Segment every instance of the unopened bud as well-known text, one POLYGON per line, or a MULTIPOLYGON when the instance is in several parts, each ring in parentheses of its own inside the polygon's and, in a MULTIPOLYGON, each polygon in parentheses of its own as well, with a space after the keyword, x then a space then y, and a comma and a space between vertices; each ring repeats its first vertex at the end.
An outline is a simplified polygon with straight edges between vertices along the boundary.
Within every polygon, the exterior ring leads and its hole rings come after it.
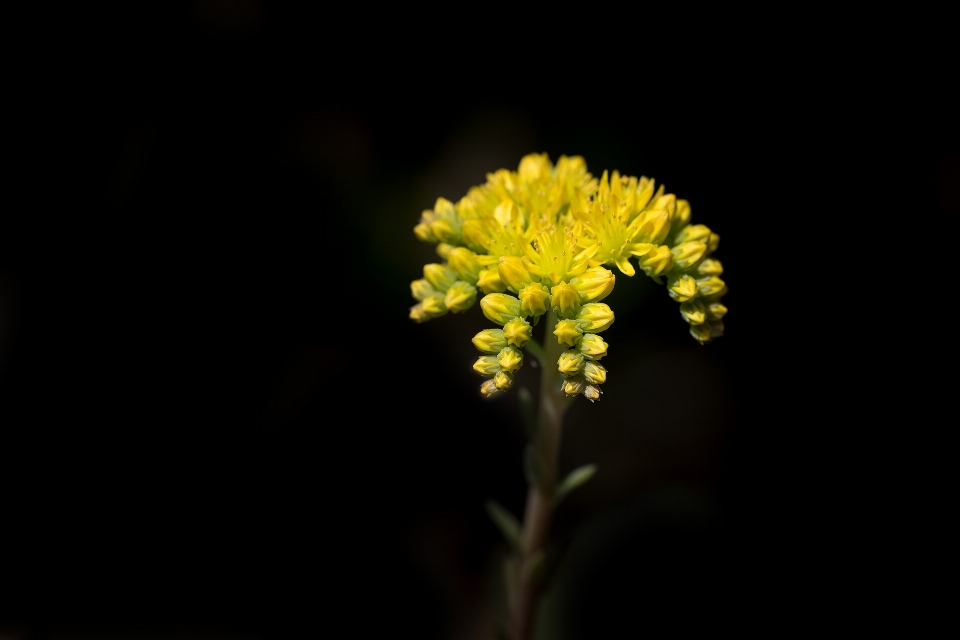
POLYGON ((694 299, 680 304, 680 312, 683 318, 691 325, 702 324, 706 321, 706 306, 700 299, 694 299))
POLYGON ((487 294, 480 302, 482 311, 487 318, 497 324, 503 325, 521 315, 521 310, 520 301, 516 298, 507 294, 499 293, 487 294))
POLYGON ((489 268, 480 270, 477 285, 485 294, 498 293, 506 292, 506 286, 502 281, 499 276, 498 270, 493 268, 489 268))
POLYGON ((494 376, 493 381, 497 389, 502 391, 510 388, 513 383, 513 374, 506 371, 501 371, 494 376))
POLYGON ((523 360, 523 355, 520 350, 513 346, 507 346, 498 353, 497 357, 497 361, 502 370, 513 373, 521 367, 523 360))
POLYGON ((650 277, 655 277, 668 270, 672 267, 673 261, 673 255, 668 247, 664 245, 660 245, 653 249, 638 260, 639 265, 646 275, 650 277))
POLYGON ((461 313, 472 307, 476 301, 477 289, 471 284, 460 280, 453 284, 447 291, 445 297, 445 305, 452 313, 461 313))
POLYGON ((710 327, 711 333, 711 338, 715 338, 723 336, 724 327, 724 323, 720 319, 715 321, 711 321, 706 324, 710 327))
POLYGON ((524 315, 540 316, 545 313, 549 309, 550 301, 550 293, 541 283, 532 283, 523 287, 518 293, 521 304, 521 310, 524 315))
POLYGON ((581 328, 584 332, 600 332, 608 328, 614 322, 614 314, 609 306, 604 303, 589 303, 582 306, 576 318, 581 328))
POLYGON ((633 242, 638 243, 649 243, 658 245, 663 243, 670 230, 670 218, 666 209, 661 208, 659 209, 649 209, 643 212, 634 219, 630 226, 636 229, 636 233, 633 237, 633 242))
POLYGON ((575 315, 579 309, 581 304, 580 294, 575 286, 569 283, 562 282, 551 289, 553 296, 553 306, 559 316, 567 318, 575 315))
POLYGON ((716 251, 719 245, 720 237, 718 234, 712 232, 706 242, 707 246, 707 255, 709 255, 716 251))
POLYGON ((668 278, 667 288, 669 296, 676 301, 681 302, 685 302, 695 297, 698 290, 697 282, 692 276, 684 274, 680 277, 672 275, 668 278))
POLYGON ((607 371, 603 366, 593 361, 586 361, 584 368, 584 376, 587 383, 595 385, 599 385, 606 382, 607 371))
POLYGON ((694 268, 705 255, 706 249, 706 244, 698 241, 688 241, 670 248, 673 255, 673 270, 685 271, 694 268))
POLYGON ((705 278, 697 279, 698 289, 698 297, 702 298, 705 302, 711 302, 718 301, 727 291, 727 286, 723 280, 716 276, 712 276, 705 278))
POLYGON ((459 279, 457 273, 447 266, 440 264, 433 263, 425 265, 423 269, 424 277, 437 291, 444 292, 459 279))
POLYGON ((444 302, 444 295, 437 293, 438 294, 433 294, 424 299, 421 303, 424 313, 430 318, 440 317, 448 312, 444 302))
POLYGON ((691 208, 689 202, 679 198, 676 202, 676 208, 672 215, 673 221, 671 228, 676 229, 680 229, 689 224, 691 217, 691 208))
POLYGON ((508 343, 521 349, 532 337, 532 327, 524 318, 516 318, 504 324, 504 336, 508 343))
POLYGON ((434 236, 442 242, 454 245, 460 244, 461 238, 459 225, 453 221, 446 219, 435 219, 430 225, 430 229, 434 236))
POLYGON ((586 382, 582 376, 574 376, 576 377, 567 378, 563 383, 562 388, 565 394, 569 396, 575 396, 582 392, 586 386, 586 382))
POLYGON ((721 263, 719 260, 711 258, 706 258, 698 265, 696 271, 701 276, 718 276, 723 274, 723 268, 721 263))
POLYGON ((464 247, 451 248, 446 257, 449 265, 459 275, 460 279, 475 285, 479 278, 479 274, 481 270, 481 266, 476 259, 476 255, 471 251, 464 247))
POLYGON ((711 338, 711 330, 708 324, 700 324, 690 325, 690 334, 701 343, 707 343, 711 338))
POLYGON ((574 320, 565 319, 558 322, 553 333, 556 336, 559 343, 569 346, 574 346, 583 332, 578 322, 574 320))
POLYGON ((499 390, 496 386, 495 380, 491 379, 482 383, 480 389, 481 392, 484 396, 489 398, 499 392, 499 390))
POLYGON ((601 266, 596 266, 588 269, 575 278, 571 279, 570 283, 576 288, 580 296, 580 302, 599 302, 609 295, 612 291, 615 285, 615 275, 612 271, 601 266))
POLYGON ((475 335, 472 341, 474 345, 479 351, 489 354, 497 354, 508 345, 502 329, 488 329, 482 331, 475 335))
POLYGON ((687 225, 680 230, 675 239, 675 244, 679 244, 690 241, 698 241, 706 244, 712 232, 706 225, 699 224, 697 225, 687 225))
POLYGON ((489 355, 479 357, 473 366, 474 370, 481 375, 488 377, 492 376, 499 372, 501 369, 496 356, 489 355))
POLYGON ((593 402, 599 399, 602 392, 599 387, 595 385, 587 384, 584 388, 583 392, 584 397, 593 402))
POLYGON ((433 294, 437 293, 433 286, 425 279, 411 281, 411 292, 414 299, 421 301, 433 294))
POLYGON ((607 354, 608 345, 600 336, 590 333, 586 333, 577 341, 577 350, 581 352, 587 358, 593 360, 599 360, 607 354))
POLYGON ((521 258, 517 256, 500 256, 498 270, 501 279, 508 287, 514 291, 518 291, 524 286, 529 283, 534 279, 524 265, 521 258))
POLYGON ((446 260, 450 252, 454 247, 453 245, 441 242, 436 246, 435 250, 438 256, 442 259, 446 260))
POLYGON ((421 222, 414 227, 414 232, 418 239, 423 242, 436 243, 438 240, 431 230, 430 225, 425 222, 421 222))
POLYGON ((726 315, 727 309, 721 302, 712 302, 706 305, 707 313, 707 319, 710 321, 719 321, 726 315))
POLYGON ((566 376, 572 376, 578 374, 583 370, 586 360, 584 355, 574 350, 566 350, 560 356, 558 360, 558 370, 566 376))

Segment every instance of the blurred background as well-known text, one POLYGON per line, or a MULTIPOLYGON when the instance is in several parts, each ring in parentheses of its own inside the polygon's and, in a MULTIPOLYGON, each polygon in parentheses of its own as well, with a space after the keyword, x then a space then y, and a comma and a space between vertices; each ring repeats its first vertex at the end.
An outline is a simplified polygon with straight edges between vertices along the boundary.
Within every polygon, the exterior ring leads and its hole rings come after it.
MULTIPOLYGON (((491 638, 498 618, 503 544, 482 507, 492 497, 520 516, 526 492, 521 463, 524 440, 515 391, 486 402, 479 394, 471 336, 489 324, 478 310, 417 325, 408 320, 409 285, 437 255, 412 234, 421 212, 441 196, 455 201, 497 168, 515 169, 524 154, 582 155, 595 176, 605 169, 652 177, 692 205, 693 220, 717 231, 729 294, 725 337, 697 346, 667 293, 642 276, 616 280, 605 396, 594 406, 579 398, 566 419, 560 470, 596 462, 599 473, 557 512, 553 541, 567 553, 543 606, 542 637, 570 640, 713 622, 741 624, 744 609, 773 605, 805 581, 830 579, 799 599, 828 610, 859 559, 860 523, 902 518, 898 461, 879 454, 897 446, 889 422, 917 419, 917 397, 884 375, 891 360, 912 362, 936 336, 909 332, 900 315, 928 303, 894 276, 958 231, 960 168, 955 124, 943 125, 954 104, 931 98, 927 117, 911 119, 883 104, 865 67, 820 68, 774 49, 775 73, 752 50, 731 45, 683 64, 662 52, 634 64, 619 47, 583 60, 560 44, 541 49, 497 35, 412 29, 373 38, 356 21, 249 1, 192 3, 174 11, 117 15, 85 89, 94 114, 79 127, 85 146, 63 150, 91 178, 82 192, 57 195, 57 212, 41 207, 5 214, 0 243, 0 536, 0 638, 281 638, 347 630, 356 637, 491 638)), ((537 388, 535 371, 525 366, 519 382, 537 388)), ((376 15, 379 30, 397 16, 376 15)))

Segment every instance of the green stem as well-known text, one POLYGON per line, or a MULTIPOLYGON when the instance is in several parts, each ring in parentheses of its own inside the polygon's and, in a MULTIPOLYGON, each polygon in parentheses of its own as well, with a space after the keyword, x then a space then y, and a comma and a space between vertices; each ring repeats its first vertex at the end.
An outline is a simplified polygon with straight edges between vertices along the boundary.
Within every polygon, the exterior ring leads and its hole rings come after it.
POLYGON ((520 542, 520 563, 512 612, 513 618, 511 626, 514 640, 530 640, 533 628, 533 623, 539 592, 534 564, 543 561, 552 514, 552 505, 557 482, 557 466, 561 436, 563 415, 567 406, 566 396, 562 390, 563 375, 557 370, 557 361, 565 348, 549 333, 558 320, 553 311, 549 311, 542 320, 546 323, 541 372, 541 380, 537 435, 534 444, 539 462, 539 479, 529 490, 520 542))

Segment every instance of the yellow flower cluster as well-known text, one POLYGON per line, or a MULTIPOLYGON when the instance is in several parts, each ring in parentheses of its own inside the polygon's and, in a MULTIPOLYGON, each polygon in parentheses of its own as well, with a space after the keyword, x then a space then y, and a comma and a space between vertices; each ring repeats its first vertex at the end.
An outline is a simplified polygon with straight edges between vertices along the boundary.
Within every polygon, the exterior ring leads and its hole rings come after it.
POLYGON ((422 279, 412 282, 411 291, 417 302, 410 310, 410 317, 419 323, 451 312, 460 314, 474 305, 481 290, 480 306, 485 316, 502 328, 482 331, 472 341, 483 354, 473 368, 487 378, 480 390, 487 396, 509 388, 523 360, 522 348, 532 337, 532 328, 543 314, 553 310, 558 320, 552 331, 559 344, 569 347, 556 364, 565 377, 564 392, 597 400, 607 372, 598 362, 606 353, 608 345, 598 334, 611 325, 615 314, 602 300, 614 289, 615 274, 605 266, 615 267, 630 277, 637 272, 630 259, 648 276, 665 285, 670 296, 677 302, 694 338, 703 343, 721 335, 726 308, 720 301, 727 290, 719 261, 709 256, 718 248, 719 236, 704 225, 690 225, 690 203, 656 188, 653 179, 604 173, 599 181, 588 172, 583 158, 561 156, 554 166, 545 154, 531 154, 522 159, 516 172, 503 169, 487 175, 487 183, 473 187, 455 204, 440 197, 432 210, 424 211, 414 231, 421 241, 437 244, 437 253, 445 262, 425 265, 422 279))

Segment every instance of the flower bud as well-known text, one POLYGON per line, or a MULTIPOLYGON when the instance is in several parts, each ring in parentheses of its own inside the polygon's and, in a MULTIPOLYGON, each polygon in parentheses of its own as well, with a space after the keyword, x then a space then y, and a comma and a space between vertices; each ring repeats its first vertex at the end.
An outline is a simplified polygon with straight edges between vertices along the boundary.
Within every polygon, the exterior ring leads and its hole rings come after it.
POLYGON ((612 271, 600 266, 596 266, 586 270, 576 278, 571 279, 570 283, 576 288, 580 296, 580 302, 598 302, 606 297, 611 293, 615 285, 615 275, 612 271))
POLYGON ((703 323, 705 324, 694 324, 690 325, 690 334, 701 343, 707 343, 711 338, 711 330, 709 324, 703 323))
POLYGON ((502 329, 488 329, 482 331, 475 335, 472 341, 474 345, 479 351, 489 354, 496 354, 508 345, 502 329))
POLYGON ((476 285, 478 281, 481 266, 478 262, 475 253, 464 247, 451 248, 446 257, 449 265, 459 276, 462 280, 470 283, 476 285))
POLYGON ((610 326, 614 320, 614 315, 610 307, 604 303, 589 303, 582 306, 577 315, 576 319, 584 332, 601 332, 610 326))
POLYGON ((684 274, 680 276, 671 275, 668 279, 667 287, 669 296, 677 302, 685 302, 695 297, 698 290, 697 282, 692 276, 684 274))
POLYGON ((553 333, 557 338, 559 343, 572 347, 583 333, 578 322, 574 320, 565 319, 558 322, 553 333))
POLYGON ((521 349, 532 336, 532 327, 524 318, 515 318, 504 325, 503 333, 505 338, 508 343, 521 349))
POLYGON ((716 276, 709 276, 711 277, 697 279, 698 289, 698 297, 702 298, 705 302, 714 302, 719 300, 727 291, 727 286, 723 280, 716 276))
POLYGON ((685 271, 694 268, 705 255, 706 249, 706 244, 698 241, 688 241, 670 248, 673 255, 673 270, 685 271))
POLYGON ((593 402, 599 399, 602 392, 599 387, 595 385, 587 384, 584 388, 583 393, 584 397, 593 402))
POLYGON ((513 383, 513 374, 506 371, 501 371, 494 376, 493 381, 497 389, 502 391, 510 388, 513 383))
POLYGON ((516 298, 507 294, 499 293, 487 294, 481 301, 481 308, 485 316, 496 324, 503 325, 521 315, 521 310, 520 301, 516 298))
POLYGON ((660 245, 653 249, 638 260, 639 265, 646 275, 650 277, 655 277, 671 268, 673 263, 673 255, 668 247, 664 245, 660 245))
POLYGON ((461 238, 459 225, 454 221, 446 219, 435 219, 430 225, 430 230, 436 238, 442 242, 454 245, 460 244, 461 238))
POLYGON ((450 286, 459 279, 455 271, 444 265, 433 263, 424 266, 423 271, 425 279, 437 290, 445 293, 450 286))
POLYGON ((712 258, 706 258, 697 267, 696 271, 701 276, 717 276, 722 275, 723 271, 722 265, 720 261, 712 258))
POLYGON ((430 295, 421 302, 424 312, 428 318, 432 318, 439 317, 447 313, 447 309, 444 302, 444 295, 439 293, 430 295))
POLYGON ((671 225, 671 229, 680 229, 689 224, 691 217, 691 208, 689 202, 679 198, 676 202, 676 206, 675 210, 672 214, 673 221, 671 225))
POLYGON ((711 339, 714 338, 720 337, 723 335, 724 327, 722 320, 717 320, 715 321, 711 321, 706 324, 710 327, 711 335, 710 333, 711 339))
POLYGON ((498 293, 506 292, 506 286, 501 280, 497 269, 489 268, 480 270, 477 285, 485 294, 498 293))
POLYGON ((430 225, 425 222, 420 222, 413 229, 415 234, 419 240, 423 242, 436 243, 438 240, 431 230, 430 225))
POLYGON ((712 302, 706 305, 706 316, 708 321, 719 321, 726 315, 727 309, 721 302, 712 302))
POLYGON ((437 245, 435 250, 437 254, 441 259, 446 260, 450 252, 454 247, 453 245, 441 242, 437 245))
POLYGON ((705 241, 707 245, 707 249, 706 254, 709 255, 716 251, 719 245, 720 237, 718 234, 711 232, 709 239, 705 241))
POLYGON ((548 310, 550 303, 550 294, 546 288, 540 283, 532 283, 523 287, 519 292, 519 298, 521 302, 521 310, 524 315, 540 316, 548 310))
POLYGON ((706 225, 699 224, 697 225, 687 225, 680 230, 675 239, 675 244, 681 244, 690 241, 698 241, 706 244, 712 232, 706 225))
POLYGON ((586 383, 582 376, 574 376, 576 377, 567 378, 563 383, 562 388, 565 394, 569 396, 575 396, 582 392, 586 386, 586 383))
POLYGON ((495 380, 491 379, 481 384, 480 390, 483 395, 488 398, 494 395, 500 391, 496 386, 495 380))
POLYGON ((649 209, 643 212, 634 219, 630 226, 631 230, 635 227, 636 231, 632 242, 644 244, 649 243, 658 245, 663 243, 670 230, 670 218, 668 212, 662 209, 649 209))
POLYGON ((574 350, 567 350, 563 352, 558 360, 558 370, 566 376, 572 376, 578 374, 583 370, 586 360, 584 355, 574 350))
POLYGON ((502 281, 509 288, 514 291, 518 291, 524 286, 534 280, 533 276, 528 272, 523 263, 521 258, 517 256, 501 256, 499 260, 498 272, 502 281))
POLYGON ((502 370, 513 373, 521 367, 523 360, 523 355, 520 350, 513 346, 507 346, 498 353, 497 360, 502 370))
POLYGON ((422 323, 430 319, 430 317, 424 311, 422 302, 410 307, 409 318, 418 323, 422 323))
POLYGON ((488 377, 493 376, 501 370, 497 357, 492 355, 480 356, 473 366, 474 370, 481 375, 488 377))
POLYGON ((607 374, 606 368, 593 361, 586 361, 584 367, 584 377, 586 382, 590 384, 597 385, 605 383, 607 374))
POLYGON ((429 296, 437 292, 431 284, 425 279, 411 281, 411 291, 413 298, 419 301, 422 301, 429 296))
POLYGON ((577 342, 577 350, 581 352, 586 358, 593 360, 599 360, 607 354, 608 345, 599 335, 588 333, 582 336, 577 342))
POLYGON ((476 301, 477 289, 471 284, 460 280, 455 283, 447 290, 444 301, 448 310, 454 313, 461 313, 472 307, 476 301))
POLYGON ((577 289, 573 284, 562 282, 551 289, 553 295, 552 300, 554 309, 560 317, 574 317, 581 305, 581 300, 580 295, 577 289))
POLYGON ((684 302, 680 305, 680 312, 683 318, 691 325, 702 324, 706 321, 706 306, 700 299, 695 299, 684 302))

